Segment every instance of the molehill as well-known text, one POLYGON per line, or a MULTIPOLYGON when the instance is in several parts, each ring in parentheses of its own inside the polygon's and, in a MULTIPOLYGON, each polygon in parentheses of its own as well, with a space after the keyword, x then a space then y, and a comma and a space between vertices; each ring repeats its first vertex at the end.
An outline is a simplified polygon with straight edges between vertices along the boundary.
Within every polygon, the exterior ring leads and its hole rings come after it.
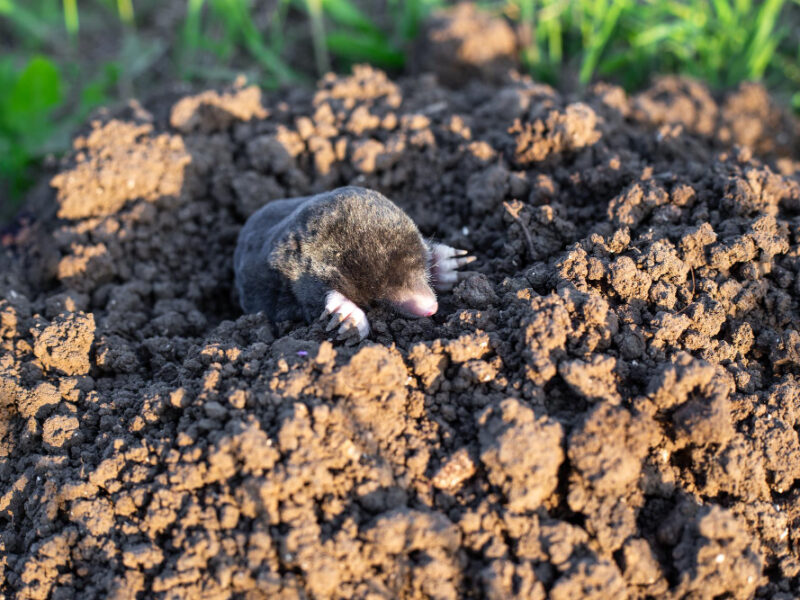
POLYGON ((358 66, 351 75, 323 78, 316 90, 267 95, 248 87, 209 92, 97 119, 78 139, 32 221, 4 233, 0 277, 0 593, 15 598, 554 598, 792 598, 800 595, 800 192, 797 124, 753 84, 716 98, 702 84, 668 77, 635 97, 601 83, 572 98, 520 77, 448 90, 429 75, 393 82, 380 71, 358 66), (271 199, 312 194, 349 183, 376 189, 404 207, 426 235, 476 255, 476 274, 442 297, 435 317, 414 320, 371 309, 372 335, 353 347, 327 341, 323 323, 270 323, 260 315, 241 316, 233 290, 232 256, 237 234, 246 217, 271 199))

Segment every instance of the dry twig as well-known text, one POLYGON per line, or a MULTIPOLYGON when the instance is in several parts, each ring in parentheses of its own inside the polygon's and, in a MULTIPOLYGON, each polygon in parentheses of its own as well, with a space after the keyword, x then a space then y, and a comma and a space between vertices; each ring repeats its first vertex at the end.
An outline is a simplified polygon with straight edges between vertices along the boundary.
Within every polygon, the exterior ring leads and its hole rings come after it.
POLYGON ((505 200, 503 204, 505 208, 510 215, 517 223, 520 227, 524 235, 530 259, 534 261, 535 251, 531 235, 527 228, 522 221, 519 215, 524 205, 518 200, 513 200, 511 204, 505 200))

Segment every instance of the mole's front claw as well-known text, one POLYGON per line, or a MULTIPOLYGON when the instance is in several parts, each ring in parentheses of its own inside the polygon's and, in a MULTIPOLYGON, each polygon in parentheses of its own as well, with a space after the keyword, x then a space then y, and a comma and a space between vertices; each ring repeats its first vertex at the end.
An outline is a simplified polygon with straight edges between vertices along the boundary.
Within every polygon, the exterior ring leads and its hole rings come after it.
POLYGON ((343 341, 346 346, 351 346, 356 344, 363 339, 358 329, 351 321, 347 321, 342 325, 343 329, 346 325, 348 328, 341 330, 340 328, 340 332, 337 336, 337 340, 343 341))
POLYGON ((328 323, 325 329, 327 332, 332 330, 344 320, 344 316, 339 313, 334 313, 328 323))
POLYGON ((369 334, 369 324, 365 313, 358 306, 343 295, 336 291, 332 291, 327 294, 325 313, 333 315, 325 330, 330 331, 339 325, 337 339, 343 339, 352 335, 352 331, 356 331, 358 340, 364 339, 369 334))
POLYGON ((338 333, 337 338, 339 340, 346 340, 352 337, 360 338, 360 333, 352 319, 348 319, 342 323, 337 332, 338 333))
POLYGON ((343 339, 351 337, 355 337, 359 341, 363 339, 368 335, 370 328, 365 313, 359 309, 359 314, 352 313, 341 325, 338 331, 338 339, 343 339))
POLYGON ((431 244, 428 255, 431 278, 433 287, 438 291, 449 291, 460 281, 466 278, 466 274, 458 272, 458 269, 475 261, 476 257, 468 255, 466 250, 453 248, 443 244, 431 244))

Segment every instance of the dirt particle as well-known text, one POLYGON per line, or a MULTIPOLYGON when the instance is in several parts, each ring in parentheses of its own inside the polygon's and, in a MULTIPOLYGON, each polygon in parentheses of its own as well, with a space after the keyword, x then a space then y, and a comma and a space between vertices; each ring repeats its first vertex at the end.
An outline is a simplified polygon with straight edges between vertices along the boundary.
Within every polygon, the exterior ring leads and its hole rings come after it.
POLYGON ((678 589, 682 594, 700 593, 709 597, 727 594, 734 598, 748 598, 752 596, 761 578, 762 560, 756 549, 752 548, 742 524, 726 510, 716 506, 700 509, 696 520, 686 525, 682 538, 674 552, 678 565, 682 570, 678 589))
POLYGON ((592 401, 603 400, 616 405, 621 401, 614 372, 616 365, 616 360, 612 357, 600 355, 595 355, 589 363, 580 360, 564 361, 559 366, 559 374, 575 392, 592 401))
POLYGON ((95 123, 92 131, 87 138, 75 142, 88 150, 86 159, 76 164, 72 170, 64 172, 54 177, 51 183, 57 190, 59 206, 58 216, 67 219, 74 219, 113 214, 130 201, 139 198, 152 202, 164 196, 179 196, 184 184, 184 172, 191 160, 180 138, 166 134, 153 135, 153 126, 146 124, 141 125, 113 120, 105 124, 95 123))
POLYGON ((60 448, 70 441, 75 434, 79 427, 79 422, 77 418, 73 416, 67 416, 57 415, 49 418, 44 422, 42 434, 44 442, 52 448, 60 448))
POLYGON ((100 536, 107 534, 114 524, 113 510, 109 501, 104 498, 100 497, 89 500, 79 500, 73 501, 69 511, 69 516, 70 520, 81 525, 86 528, 91 535, 100 536))
POLYGON ((90 352, 94 341, 95 329, 94 315, 80 312, 57 316, 49 325, 34 331, 34 354, 39 359, 46 370, 50 370, 67 375, 83 375, 88 373, 91 367, 90 352))
POLYGON ((494 406, 489 407, 478 417, 480 448, 480 459, 487 471, 489 481, 503 491, 511 511, 518 512, 537 509, 557 486, 557 472, 564 458, 562 446, 563 434, 561 426, 552 420, 542 417, 537 419, 532 410, 514 399, 507 399, 494 406))
POLYGON ((624 581, 616 565, 606 560, 595 561, 583 560, 558 579, 550 592, 551 600, 567 600, 578 597, 590 600, 599 600, 609 598, 628 599, 628 595, 624 581))
POLYGON ((261 103, 261 90, 255 86, 251 86, 225 93, 209 91, 197 95, 184 98, 174 105, 170 117, 170 124, 183 133, 198 131, 205 133, 224 130, 230 127, 235 121, 248 121, 252 119, 264 119, 268 114, 261 103))
POLYGON ((164 560, 163 551, 158 547, 152 544, 146 543, 143 543, 130 546, 123 550, 122 557, 122 561, 125 566, 132 569, 139 568, 148 570, 161 564, 164 560))
POLYGON ((498 297, 486 276, 482 274, 477 274, 469 277, 457 286, 453 291, 453 295, 456 301, 465 306, 473 308, 485 309, 498 301, 498 297))

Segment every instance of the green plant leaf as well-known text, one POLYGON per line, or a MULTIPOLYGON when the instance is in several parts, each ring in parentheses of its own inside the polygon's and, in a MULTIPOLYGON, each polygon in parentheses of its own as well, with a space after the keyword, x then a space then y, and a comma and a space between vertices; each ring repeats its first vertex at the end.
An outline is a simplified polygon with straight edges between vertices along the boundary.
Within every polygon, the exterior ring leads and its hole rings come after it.
POLYGON ((354 28, 366 32, 371 32, 375 34, 380 34, 380 30, 369 17, 365 14, 354 4, 348 0, 321 0, 322 9, 332 20, 341 25, 354 28))
POLYGON ((326 41, 328 49, 341 58, 352 61, 367 60, 386 67, 399 68, 404 65, 405 59, 403 53, 390 46, 382 36, 375 36, 357 32, 343 33, 337 32, 326 35, 326 41))
POLYGON ((17 71, 14 67, 13 61, 9 58, 2 58, 0 61, 0 109, 2 109, 6 106, 7 98, 11 91, 18 77, 17 71))
POLYGON ((62 100, 61 77, 57 67, 51 60, 41 56, 36 56, 30 60, 26 67, 22 72, 11 90, 4 107, 6 116, 16 122, 16 127, 22 129, 36 125, 31 122, 24 122, 29 120, 34 121, 43 117, 62 100))

